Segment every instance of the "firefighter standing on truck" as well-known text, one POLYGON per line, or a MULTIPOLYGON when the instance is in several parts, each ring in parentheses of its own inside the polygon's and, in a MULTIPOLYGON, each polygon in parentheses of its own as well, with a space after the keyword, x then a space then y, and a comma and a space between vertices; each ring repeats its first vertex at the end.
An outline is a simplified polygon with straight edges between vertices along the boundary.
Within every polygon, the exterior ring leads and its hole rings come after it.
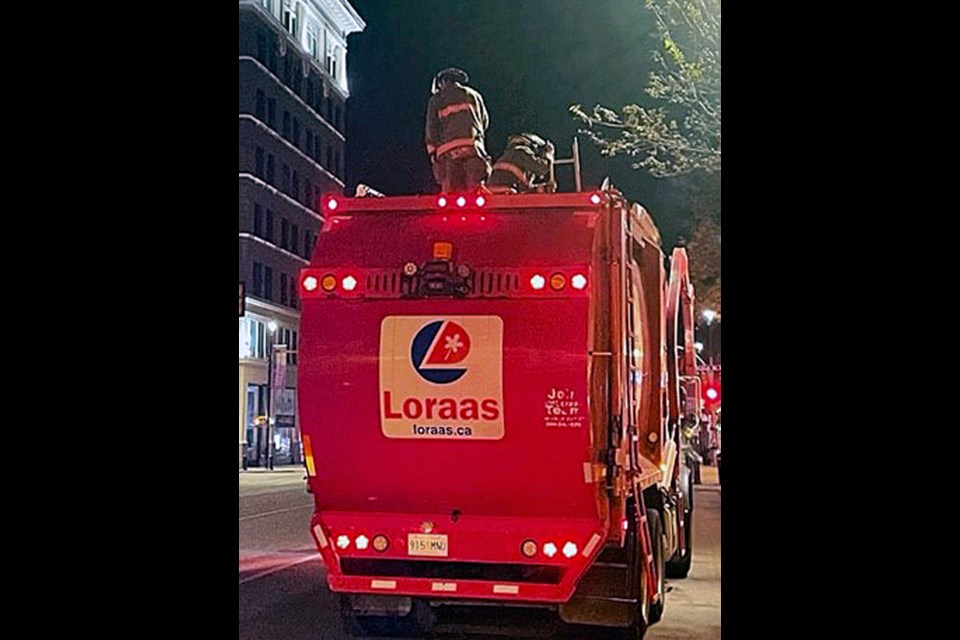
POLYGON ((554 147, 552 143, 544 140, 535 134, 524 133, 510 136, 504 153, 492 167, 492 172, 486 184, 489 191, 493 193, 523 193, 536 190, 535 182, 550 188, 546 181, 552 174, 551 170, 554 159, 554 147))
POLYGON ((488 114, 481 94, 467 85, 468 77, 463 70, 450 68, 438 73, 433 81, 432 94, 428 102, 425 141, 435 177, 443 192, 470 190, 479 187, 490 174, 490 162, 484 147, 484 135, 489 123, 488 114))

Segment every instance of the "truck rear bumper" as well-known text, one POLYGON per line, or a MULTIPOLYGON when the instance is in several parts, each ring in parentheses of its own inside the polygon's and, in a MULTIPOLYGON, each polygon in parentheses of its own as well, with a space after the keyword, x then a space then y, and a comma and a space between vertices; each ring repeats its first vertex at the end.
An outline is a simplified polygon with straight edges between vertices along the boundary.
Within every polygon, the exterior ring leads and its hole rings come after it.
POLYGON ((486 600, 549 603, 566 603, 573 594, 577 581, 596 558, 607 535, 598 521, 511 517, 465 516, 453 519, 450 514, 381 514, 338 512, 314 513, 311 524, 314 538, 328 568, 328 585, 334 592, 429 597, 445 600, 486 600), (435 548, 421 546, 424 540, 437 543, 435 548), (381 548, 385 539, 388 546, 380 551, 374 547, 375 538, 381 548))

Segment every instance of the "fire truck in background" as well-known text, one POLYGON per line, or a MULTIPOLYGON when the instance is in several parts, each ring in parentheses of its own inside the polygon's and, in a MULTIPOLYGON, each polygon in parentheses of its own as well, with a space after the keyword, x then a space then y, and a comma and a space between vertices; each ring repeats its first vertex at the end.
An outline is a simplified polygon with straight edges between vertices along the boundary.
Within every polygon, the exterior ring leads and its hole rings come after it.
POLYGON ((309 488, 316 502, 310 528, 327 570, 329 588, 340 595, 345 622, 354 634, 384 624, 428 626, 441 606, 502 605, 553 609, 564 623, 608 626, 604 637, 640 638, 665 613, 665 578, 686 578, 692 559, 693 479, 680 454, 684 421, 700 414, 701 391, 693 345, 693 293, 684 249, 678 247, 666 259, 656 226, 646 210, 607 185, 589 192, 494 195, 479 193, 353 198, 326 195, 321 203, 325 220, 310 265, 300 272, 301 316, 297 394, 309 488))

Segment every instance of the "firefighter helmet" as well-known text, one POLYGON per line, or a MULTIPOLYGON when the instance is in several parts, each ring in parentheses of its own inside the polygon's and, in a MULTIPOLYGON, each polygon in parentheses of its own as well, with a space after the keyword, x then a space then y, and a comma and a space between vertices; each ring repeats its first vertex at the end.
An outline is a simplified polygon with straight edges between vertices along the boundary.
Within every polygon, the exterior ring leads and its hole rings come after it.
POLYGON ((508 147, 527 146, 535 150, 545 147, 547 143, 540 137, 535 134, 529 133, 523 133, 519 134, 515 134, 510 136, 507 143, 508 147))
POLYGON ((460 69, 451 67, 443 70, 437 73, 433 80, 431 90, 433 94, 437 94, 442 84, 448 82, 457 82, 465 85, 469 80, 468 74, 464 71, 460 69))

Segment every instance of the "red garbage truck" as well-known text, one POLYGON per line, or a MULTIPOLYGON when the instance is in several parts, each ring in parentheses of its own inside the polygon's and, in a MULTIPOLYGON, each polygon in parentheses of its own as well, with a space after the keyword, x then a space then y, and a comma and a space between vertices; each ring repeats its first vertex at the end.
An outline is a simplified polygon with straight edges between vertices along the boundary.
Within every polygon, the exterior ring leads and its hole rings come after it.
POLYGON ((301 322, 298 361, 298 402, 309 488, 316 502, 310 528, 327 570, 328 588, 340 595, 345 620, 354 631, 386 618, 427 624, 439 606, 504 605, 553 609, 564 623, 609 626, 605 634, 638 639, 665 611, 665 577, 685 578, 692 560, 692 479, 680 456, 680 430, 688 416, 699 416, 699 388, 693 350, 693 296, 684 248, 665 256, 657 229, 647 211, 606 185, 591 192, 496 195, 477 193, 362 198, 325 196, 320 204, 325 219, 310 265, 300 271, 301 322))

